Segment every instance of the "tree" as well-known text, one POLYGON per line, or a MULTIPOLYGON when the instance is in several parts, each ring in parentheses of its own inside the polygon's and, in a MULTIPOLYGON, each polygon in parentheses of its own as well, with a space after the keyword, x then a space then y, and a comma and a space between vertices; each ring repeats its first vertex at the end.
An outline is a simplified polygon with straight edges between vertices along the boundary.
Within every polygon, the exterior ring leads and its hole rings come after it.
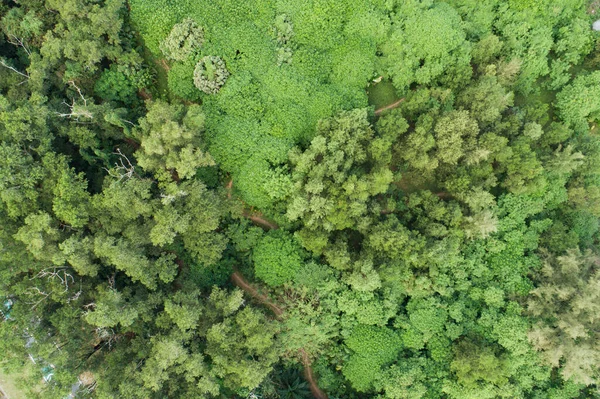
MULTIPOLYGON (((378 153, 377 148, 381 145, 380 141, 374 141, 375 134, 367 120, 367 109, 357 109, 352 111, 343 112, 339 116, 321 121, 317 129, 318 134, 312 141, 310 147, 302 153, 298 148, 290 152, 290 160, 293 166, 292 179, 295 185, 287 210, 287 217, 292 221, 301 219, 305 227, 301 234, 303 245, 316 252, 320 252, 323 247, 310 245, 305 238, 310 237, 312 231, 327 234, 334 231, 356 226, 358 230, 365 229, 370 223, 369 216, 379 210, 375 205, 373 197, 386 192, 393 178, 393 174, 385 163, 385 157, 379 156, 377 160, 372 155, 378 153)), ((393 140, 390 136, 382 140, 393 140)))
POLYGON ((576 383, 588 385, 597 383, 599 378, 600 350, 598 346, 598 300, 600 279, 596 268, 598 264, 598 256, 590 251, 582 253, 577 249, 570 249, 565 255, 555 256, 548 252, 542 252, 544 264, 538 276, 539 284, 531 293, 527 301, 527 311, 538 320, 530 332, 529 337, 534 347, 541 352, 546 363, 557 369, 566 380, 571 379, 576 383))
POLYGON ((252 259, 254 263, 255 272, 256 276, 264 281, 271 286, 279 286, 292 280, 301 268, 303 260, 302 251, 300 246, 293 237, 280 231, 270 232, 259 241, 253 249, 252 259))
POLYGON ((481 398, 514 397, 515 392, 510 390, 509 379, 509 374, 508 363, 503 357, 498 357, 494 352, 492 348, 466 340, 462 340, 455 347, 455 357, 450 366, 455 375, 457 380, 457 384, 448 383, 443 389, 450 397, 457 398, 481 398))
POLYGON ((192 18, 186 18, 181 22, 174 25, 170 33, 160 45, 160 49, 167 59, 174 61, 184 61, 194 54, 198 52, 204 42, 204 31, 192 18))
POLYGON ((436 156, 440 162, 453 165, 457 163, 462 157, 466 157, 467 164, 473 164, 485 158, 485 152, 478 154, 474 154, 477 149, 477 144, 476 139, 479 133, 479 129, 476 121, 471 118, 468 111, 454 111, 439 118, 435 127, 435 135, 437 151, 436 156))
POLYGON ((600 116, 600 72, 596 71, 588 74, 579 76, 574 79, 572 83, 566 86, 557 94, 556 105, 560 116, 565 123, 579 133, 586 132, 589 128, 589 122, 597 120, 600 116))
POLYGON ((229 75, 228 71, 223 60, 216 56, 204 56, 195 66, 193 77, 195 86, 200 90, 208 94, 217 94, 221 88, 225 83, 229 75))
POLYGON ((123 20, 121 16, 124 9, 124 2, 120 0, 110 0, 99 6, 93 2, 76 0, 64 1, 49 0, 46 5, 48 9, 57 12, 60 16, 60 22, 47 31, 39 51, 43 58, 43 62, 47 69, 56 68, 60 65, 66 65, 66 70, 63 76, 64 82, 83 76, 87 73, 97 71, 104 57, 114 61, 123 54, 120 35, 123 28, 123 20))
POLYGON ((381 67, 391 79, 399 92, 404 92, 414 82, 421 84, 428 84, 441 80, 454 85, 469 79, 471 73, 469 64, 470 60, 470 43, 465 40, 465 33, 462 28, 460 16, 454 9, 444 3, 429 7, 421 7, 413 5, 394 15, 394 25, 398 27, 392 31, 390 37, 382 46, 383 57, 381 59, 381 67))
POLYGON ((367 392, 371 390, 373 384, 380 376, 382 366, 395 360, 401 347, 401 342, 398 336, 394 332, 387 328, 370 326, 358 325, 353 330, 350 336, 345 340, 345 344, 353 351, 353 353, 342 371, 344 375, 352 384, 355 389, 360 392, 367 392))
POLYGON ((162 179, 170 179, 166 172, 172 171, 175 180, 192 178, 199 167, 215 165, 212 157, 205 151, 202 139, 202 133, 204 129, 204 115, 199 105, 192 105, 187 108, 180 105, 173 105, 160 101, 149 103, 147 115, 139 121, 139 126, 134 133, 141 143, 141 148, 136 153, 136 157, 140 166, 146 170, 155 173, 162 179))
POLYGON ((514 94, 506 90, 498 81, 496 76, 485 75, 465 89, 458 97, 458 103, 471 110, 471 114, 484 126, 488 125, 500 119, 501 115, 507 108, 513 104, 514 94))
POLYGON ((206 332, 207 345, 206 352, 212 359, 215 374, 226 380, 225 385, 232 387, 244 387, 250 389, 255 389, 271 371, 273 366, 278 359, 278 350, 275 336, 278 331, 277 327, 273 321, 268 321, 262 313, 249 307, 241 309, 242 299, 239 291, 229 294, 216 288, 212 293, 210 299, 217 312, 217 318, 206 332), (223 308, 223 304, 228 306, 223 308))

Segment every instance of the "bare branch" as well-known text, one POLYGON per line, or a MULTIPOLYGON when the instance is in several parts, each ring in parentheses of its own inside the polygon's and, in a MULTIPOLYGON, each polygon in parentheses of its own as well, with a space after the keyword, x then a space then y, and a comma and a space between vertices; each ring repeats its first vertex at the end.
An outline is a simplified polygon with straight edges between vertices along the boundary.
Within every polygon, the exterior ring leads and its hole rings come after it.
POLYGON ((75 280, 71 273, 67 273, 68 267, 61 267, 57 268, 51 268, 43 269, 36 275, 29 280, 37 278, 48 278, 49 280, 53 280, 58 279, 65 288, 63 292, 67 292, 69 289, 69 281, 74 284, 75 280))
POLYGON ((115 162, 115 168, 110 170, 106 168, 102 168, 111 176, 118 179, 119 182, 124 179, 127 180, 131 178, 135 175, 137 176, 134 165, 130 161, 127 156, 123 154, 119 148, 117 148, 117 152, 112 153, 119 156, 118 162, 115 162))
POLYGON ((87 100, 84 96, 80 88, 71 79, 68 83, 75 88, 81 99, 83 103, 82 107, 78 104, 75 98, 73 98, 71 104, 69 104, 65 101, 61 102, 70 109, 70 113, 55 113, 60 117, 72 119, 79 123, 80 118, 85 118, 90 120, 94 119, 94 115, 87 107, 87 100))
POLYGON ((27 291, 31 291, 32 295, 33 294, 41 295, 42 297, 39 301, 35 302, 27 302, 25 303, 32 304, 31 310, 35 309, 38 305, 46 299, 51 294, 46 293, 42 291, 37 287, 32 287, 27 290, 27 291))
POLYGON ((72 85, 77 91, 80 96, 80 97, 84 103, 84 106, 87 107, 87 101, 83 95, 80 88, 77 86, 73 80, 71 80, 67 82, 72 85))
POLYGON ((19 71, 13 67, 9 65, 2 59, 0 59, 0 65, 16 73, 21 76, 26 78, 26 80, 18 84, 21 84, 25 82, 30 78, 28 74, 27 73, 23 73, 19 71))
POLYGON ((24 43, 24 41, 16 36, 12 34, 8 34, 8 43, 12 44, 19 47, 22 47, 29 56, 32 55, 30 51, 24 43))

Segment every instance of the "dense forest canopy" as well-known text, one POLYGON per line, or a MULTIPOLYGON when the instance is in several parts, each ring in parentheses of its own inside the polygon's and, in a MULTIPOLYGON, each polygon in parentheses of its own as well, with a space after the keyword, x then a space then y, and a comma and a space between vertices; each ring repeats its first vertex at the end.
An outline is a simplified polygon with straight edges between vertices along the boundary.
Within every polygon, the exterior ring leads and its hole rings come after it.
POLYGON ((600 64, 600 33, 591 29, 600 12, 598 0, 2 0, 0 16, 0 369, 14 377, 25 398, 216 398, 565 399, 600 397, 600 64))

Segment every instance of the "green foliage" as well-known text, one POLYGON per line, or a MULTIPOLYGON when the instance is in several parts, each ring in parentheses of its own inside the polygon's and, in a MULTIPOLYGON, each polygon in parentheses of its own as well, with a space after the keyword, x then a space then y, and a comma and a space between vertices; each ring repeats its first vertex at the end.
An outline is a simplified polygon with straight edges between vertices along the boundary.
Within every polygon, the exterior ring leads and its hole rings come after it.
MULTIPOLYGON (((277 332, 277 327, 272 321, 268 321, 263 314, 249 307, 239 310, 241 303, 238 296, 230 294, 230 299, 238 298, 236 302, 231 302, 232 306, 220 310, 225 317, 222 322, 213 324, 206 333, 207 345, 206 353, 211 357, 215 373, 226 380, 225 385, 232 387, 244 387, 250 389, 256 388, 265 377, 271 372, 272 366, 278 359, 276 343, 273 338, 277 332)), ((219 297, 228 294, 213 290, 210 300, 221 305, 224 298, 219 297)))
MULTIPOLYGON (((291 221, 301 219, 309 235, 311 231, 330 232, 356 226, 359 230, 367 228, 369 221, 368 215, 373 211, 372 197, 386 192, 393 178, 393 174, 384 162, 385 156, 379 154, 378 147, 394 137, 385 137, 375 140, 375 134, 367 119, 367 109, 359 109, 349 112, 345 112, 334 118, 321 121, 317 129, 318 133, 307 150, 301 153, 298 148, 290 153, 290 161, 294 167, 292 176, 295 186, 288 206, 287 215, 291 221)), ((316 247, 308 249, 318 252, 323 249, 316 247)), ((386 149, 390 151, 389 144, 386 149)))
POLYGON ((593 122, 600 118, 600 104, 599 100, 600 72, 594 72, 587 75, 578 76, 572 83, 564 88, 557 96, 556 106, 563 121, 577 132, 581 133, 586 132, 589 128, 589 121, 593 122))
POLYGON ((496 356, 491 348, 474 344, 468 341, 460 341, 455 347, 456 355, 450 366, 456 376, 458 387, 451 384, 444 388, 450 397, 475 397, 476 392, 479 397, 505 397, 507 393, 501 393, 507 389, 509 371, 507 361, 496 356))
POLYGON ((204 151, 201 137, 204 127, 204 115, 200 107, 195 104, 187 108, 180 105, 171 105, 165 102, 159 101, 148 104, 148 112, 144 118, 140 120, 140 124, 135 134, 141 142, 141 149, 136 154, 139 165, 146 170, 154 172, 159 176, 168 170, 172 170, 177 173, 178 178, 184 179, 193 177, 198 167, 215 165, 212 157, 204 151))
POLYGON ((533 290, 527 304, 529 312, 538 318, 538 321, 528 336, 536 349, 541 351, 546 362, 554 368, 559 368, 564 379, 571 379, 576 383, 588 385, 598 383, 598 357, 600 353, 597 346, 598 335, 597 328, 598 274, 594 268, 598 260, 597 255, 590 252, 582 254, 578 249, 568 251, 565 255, 556 257, 547 254, 539 277, 541 281, 539 286, 533 290))
POLYGON ((373 383, 380 375, 382 366, 396 359, 397 354, 401 348, 401 342, 398 336, 392 331, 383 327, 379 327, 360 325, 353 329, 352 334, 345 340, 345 344, 354 352, 343 369, 344 376, 350 381, 355 389, 360 392, 370 391, 373 383))
POLYGON ((189 58, 193 54, 198 52, 204 41, 204 33, 202 28, 196 24, 194 20, 190 18, 186 18, 180 23, 174 25, 170 33, 160 45, 160 49, 167 59, 174 61, 183 61, 189 58))
POLYGON ((29 354, 37 360, 32 372, 19 374, 27 385, 41 389, 31 397, 63 398, 77 379, 90 382, 78 395, 104 398, 308 397, 309 381, 332 398, 562 399, 594 396, 598 383, 598 298, 597 245, 600 239, 600 141, 598 137, 598 39, 589 24, 598 4, 576 0, 476 0, 418 1, 260 0, 255 2, 190 0, 49 0, 3 2, 0 12, 0 293, 11 300, 10 316, 0 322, 1 363, 18 372, 29 354), (39 386, 42 365, 55 365, 53 381, 39 386), (159 90, 152 90, 149 66, 155 65, 159 90), (258 288, 248 277, 267 283, 258 288))
POLYGON ((126 65, 116 64, 112 64, 110 68, 104 70, 96 82, 94 88, 96 94, 105 100, 114 101, 119 101, 125 103, 133 103, 137 95, 137 91, 149 85, 150 81, 149 73, 145 70, 126 65))
POLYGON ((394 15, 394 24, 399 27, 392 31, 391 35, 382 48, 383 56, 381 60, 381 66, 392 80, 395 86, 400 92, 404 92, 413 82, 420 84, 428 84, 440 80, 453 84, 467 80, 470 76, 470 43, 465 40, 465 34, 461 26, 461 19, 457 12, 451 7, 444 3, 440 3, 430 8, 422 7, 407 7, 405 11, 394 15))
POLYGON ((269 233, 259 240, 253 250, 252 258, 256 276, 271 286, 276 286, 281 285, 292 280, 300 269, 303 263, 302 250, 294 238, 288 234, 278 231, 269 233))
POLYGON ((194 83, 193 77, 195 65, 196 65, 192 58, 182 62, 174 63, 169 71, 168 78, 168 86, 170 91, 175 95, 189 101, 197 101, 200 99, 201 95, 194 83))
POLYGON ((206 56, 199 60, 194 69, 193 77, 194 85, 200 90, 208 94, 217 94, 221 88, 225 83, 229 75, 229 73, 224 62, 221 58, 214 56, 206 56))

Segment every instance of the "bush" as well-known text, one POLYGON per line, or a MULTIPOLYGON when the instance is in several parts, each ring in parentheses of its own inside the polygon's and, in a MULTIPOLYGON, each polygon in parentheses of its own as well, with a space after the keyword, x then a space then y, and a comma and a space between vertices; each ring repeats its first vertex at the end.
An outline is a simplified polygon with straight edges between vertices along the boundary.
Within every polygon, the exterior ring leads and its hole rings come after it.
POLYGON ((104 100, 115 101, 119 101, 129 103, 133 101, 137 93, 137 89, 124 73, 117 68, 116 68, 114 64, 110 68, 103 71, 96 83, 93 91, 104 100))
POLYGON ((186 62, 180 63, 175 63, 170 70, 168 76, 168 86, 170 91, 175 95, 186 100, 193 101, 198 101, 201 95, 197 88, 195 87, 193 79, 195 65, 192 60, 187 60, 186 62))
POLYGON ((100 76, 95 85, 94 92, 104 100, 115 101, 120 101, 126 103, 130 103, 134 101, 137 95, 137 90, 149 85, 151 80, 149 72, 145 69, 129 65, 117 64, 112 64, 109 69, 105 69, 100 76))
POLYGON ((216 94, 225 83, 229 75, 224 62, 220 57, 212 56, 205 56, 196 65, 193 76, 195 86, 202 91, 208 94, 216 94))
POLYGON ((301 254, 302 249, 292 236, 287 233, 280 230, 276 230, 270 232, 262 238, 254 249, 253 258, 256 276, 271 286, 276 286, 281 285, 293 279, 298 271, 302 266, 303 261, 301 254))
POLYGON ((202 28, 196 24, 196 22, 189 18, 188 18, 178 24, 174 25, 171 31, 164 41, 160 45, 160 49, 167 59, 174 61, 183 61, 200 48, 204 41, 204 33, 202 28))
POLYGON ((396 359, 398 353, 401 348, 401 341, 398 335, 388 328, 363 325, 358 325, 345 341, 346 345, 354 352, 344 367, 342 372, 356 390, 360 392, 365 392, 370 390, 374 381, 378 379, 381 375, 381 367, 387 363, 391 362, 396 359))

